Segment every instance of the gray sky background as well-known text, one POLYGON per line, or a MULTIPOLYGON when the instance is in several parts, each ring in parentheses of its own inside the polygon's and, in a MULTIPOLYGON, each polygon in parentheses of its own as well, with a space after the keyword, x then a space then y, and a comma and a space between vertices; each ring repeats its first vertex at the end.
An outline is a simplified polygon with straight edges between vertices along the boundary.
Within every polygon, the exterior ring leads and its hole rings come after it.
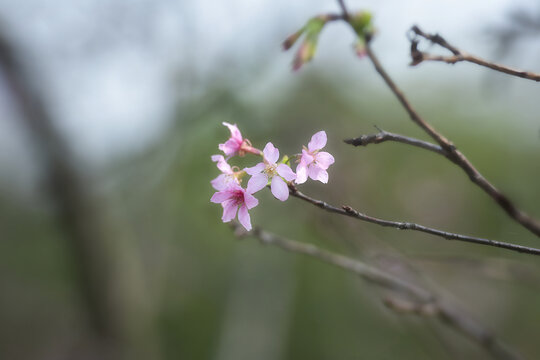
MULTIPOLYGON (((336 2, 329 0, 294 1, 276 0, 181 1, 153 0, 60 0, 54 1, 32 0, 0 0, 0 20, 28 57, 39 83, 61 125, 62 130, 76 143, 79 156, 90 162, 100 163, 114 156, 139 149, 156 139, 169 122, 175 105, 194 92, 203 93, 219 67, 225 64, 238 68, 262 58, 270 57, 274 64, 267 80, 274 84, 295 81, 290 71, 291 53, 280 52, 280 42, 314 14, 338 10, 336 2), (190 80, 183 85, 178 83, 178 71, 189 66, 190 80)), ((475 53, 489 58, 494 48, 482 32, 487 26, 504 23, 508 10, 517 5, 537 10, 537 2, 533 0, 464 0, 356 1, 348 0, 350 9, 369 9, 375 14, 375 22, 379 31, 375 46, 384 62, 401 83, 431 76, 431 70, 413 71, 407 66, 409 45, 404 35, 411 24, 418 24, 427 31, 440 32, 464 49, 474 49, 475 53)), ((18 127, 5 90, 2 86, 0 96, 0 168, 9 169, 3 173, 16 173, 26 156, 23 132, 18 127)), ((337 25, 328 29, 321 39, 317 65, 305 71, 319 71, 339 58, 340 65, 354 67, 358 61, 351 52, 352 36, 344 27, 337 25)), ((524 85, 507 96, 510 102, 528 101, 521 95, 530 89, 524 85)), ((479 86, 481 72, 475 71, 470 86, 479 86)), ((537 61, 526 62, 522 59, 514 64, 533 68, 537 61)), ((460 76, 468 76, 470 68, 463 67, 460 76)))

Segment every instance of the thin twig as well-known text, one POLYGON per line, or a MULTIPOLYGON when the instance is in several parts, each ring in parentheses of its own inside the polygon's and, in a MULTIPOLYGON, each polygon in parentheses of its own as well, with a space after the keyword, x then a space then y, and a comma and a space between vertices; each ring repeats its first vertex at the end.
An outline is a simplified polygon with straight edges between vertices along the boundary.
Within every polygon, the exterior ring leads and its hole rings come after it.
MULTIPOLYGON (((313 257, 359 275, 365 280, 382 287, 400 292, 409 296, 416 301, 423 303, 430 303, 435 301, 434 297, 430 292, 411 283, 396 277, 391 274, 382 271, 357 260, 321 249, 315 245, 297 242, 283 238, 271 233, 264 231, 259 228, 256 228, 247 234, 251 235, 259 239, 263 244, 276 246, 291 252, 299 253, 313 257)), ((242 234, 243 229, 240 225, 233 223, 237 234, 242 234)))
POLYGON ((342 11, 343 17, 347 22, 350 17, 349 12, 344 2, 344 0, 337 0, 340 7, 342 11))
POLYGON ((387 73, 372 50, 369 41, 366 45, 366 53, 376 70, 390 89, 398 99, 409 115, 411 119, 439 144, 443 148, 450 152, 455 151, 455 145, 453 144, 447 139, 436 131, 430 124, 423 120, 408 101, 404 95, 387 73))
POLYGON ((418 224, 409 222, 401 222, 386 220, 370 216, 360 212, 349 206, 343 206, 340 208, 333 206, 323 201, 309 197, 301 192, 293 185, 289 185, 291 195, 314 205, 327 211, 350 217, 382 226, 395 228, 401 230, 412 230, 427 233, 448 240, 455 240, 482 245, 501 248, 512 251, 536 255, 540 255, 540 249, 487 239, 443 231, 418 224))
POLYGON ((346 143, 355 146, 366 146, 370 144, 378 144, 387 141, 391 141, 403 143, 414 146, 419 147, 431 151, 447 157, 447 153, 439 146, 435 144, 414 138, 398 134, 387 132, 383 130, 379 130, 379 133, 376 134, 362 135, 356 138, 346 139, 343 141, 346 143))
POLYGON ((491 62, 465 52, 448 43, 443 37, 437 34, 429 34, 422 31, 419 27, 415 25, 410 29, 413 33, 430 41, 452 52, 453 55, 449 56, 438 56, 432 55, 422 52, 417 49, 417 42, 415 39, 411 39, 411 56, 413 60, 411 64, 413 66, 417 65, 424 61, 439 61, 454 64, 462 61, 474 63, 478 65, 486 67, 499 72, 518 77, 535 81, 540 81, 540 74, 511 68, 507 66, 491 62))
MULTIPOLYGON (((246 232, 238 223, 231 223, 238 237, 251 236, 257 238, 265 245, 275 246, 289 252, 306 255, 358 275, 366 281, 385 288, 398 291, 411 297, 411 302, 402 299, 400 303, 401 307, 400 311, 407 310, 426 316, 436 316, 444 324, 456 330, 468 338, 476 342, 497 359, 520 359, 521 357, 498 340, 493 333, 474 321, 470 315, 457 310, 441 299, 432 292, 358 260, 324 250, 314 245, 287 239, 255 227, 254 231, 246 232)), ((390 308, 397 303, 386 298, 385 302, 390 308)))

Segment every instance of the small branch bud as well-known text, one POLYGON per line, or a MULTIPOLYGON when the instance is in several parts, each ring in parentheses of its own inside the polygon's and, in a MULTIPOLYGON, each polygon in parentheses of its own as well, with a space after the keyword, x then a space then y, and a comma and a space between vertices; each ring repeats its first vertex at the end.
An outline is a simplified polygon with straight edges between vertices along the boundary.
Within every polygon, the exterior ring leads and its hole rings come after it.
POLYGON ((372 21, 373 16, 370 12, 364 11, 360 11, 350 17, 349 22, 355 31, 359 38, 363 39, 363 40, 367 41, 371 38, 375 31, 372 21))
POLYGON ((304 32, 305 28, 304 26, 303 28, 302 28, 285 39, 286 40, 282 43, 282 47, 284 51, 286 51, 290 49, 296 42, 304 32))

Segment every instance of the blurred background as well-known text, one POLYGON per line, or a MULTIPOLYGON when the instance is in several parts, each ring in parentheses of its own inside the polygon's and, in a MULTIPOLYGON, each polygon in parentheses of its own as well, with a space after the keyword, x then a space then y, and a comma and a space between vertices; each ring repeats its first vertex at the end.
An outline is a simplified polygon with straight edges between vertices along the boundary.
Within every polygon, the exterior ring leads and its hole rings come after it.
MULTIPOLYGON (((270 140, 285 154, 295 154, 319 129, 328 132, 328 150, 335 156, 328 185, 312 182, 302 186, 303 192, 336 205, 346 204, 368 214, 391 220, 410 221, 448 231, 539 247, 538 239, 512 221, 454 165, 435 154, 400 144, 388 143, 355 149, 341 140, 382 129, 428 140, 412 123, 366 59, 358 59, 351 48, 355 38, 345 24, 331 24, 323 31, 315 60, 297 72, 290 71, 294 51, 281 52, 280 43, 315 14, 339 11, 335 1, 235 0, 225 2, 156 0, 72 1, 0 0, 1 69, 0 85, 0 359, 396 359, 426 359, 489 358, 479 346, 432 318, 396 313, 384 307, 380 299, 390 295, 352 275, 322 263, 261 245, 253 239, 238 240, 221 218, 221 206, 208 202, 213 193, 209 181, 219 174, 210 157, 229 134, 222 121, 238 124, 244 136, 260 149, 270 140)), ((540 109, 538 84, 467 64, 426 63, 410 69, 406 31, 415 23, 428 32, 438 32, 456 46, 477 55, 523 69, 540 72, 540 6, 533 0, 463 1, 350 1, 350 10, 371 9, 378 32, 372 45, 385 66, 421 114, 460 148, 486 177, 535 218, 540 218, 540 109)), ((534 256, 438 239, 425 234, 399 231, 335 216, 293 198, 282 204, 264 190, 257 195, 261 204, 250 212, 253 224, 281 235, 351 256, 437 291, 458 307, 493 331, 526 358, 540 357, 540 264, 534 256)))

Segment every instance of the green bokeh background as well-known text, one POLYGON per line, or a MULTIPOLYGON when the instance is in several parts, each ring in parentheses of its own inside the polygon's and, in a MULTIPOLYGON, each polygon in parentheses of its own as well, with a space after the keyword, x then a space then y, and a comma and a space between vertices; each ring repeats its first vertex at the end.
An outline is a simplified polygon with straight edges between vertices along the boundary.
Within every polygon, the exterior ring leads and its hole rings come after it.
MULTIPOLYGON (((152 319, 147 330, 158 348, 156 357, 169 359, 425 359, 488 358, 478 346, 432 318, 391 312, 380 300, 393 295, 327 264, 261 245, 252 239, 236 239, 228 225, 221 223, 221 207, 208 201, 214 192, 208 182, 219 174, 210 158, 229 134, 221 122, 237 123, 245 137, 260 149, 270 140, 285 154, 295 154, 314 132, 324 129, 328 135, 327 150, 335 156, 328 185, 310 182, 300 187, 305 193, 336 205, 349 205, 365 213, 386 219, 410 221, 445 230, 537 247, 539 240, 508 218, 461 170, 440 156, 402 144, 386 143, 357 149, 343 143, 341 139, 376 132, 373 126, 428 140, 411 122, 390 92, 382 86, 367 60, 360 60, 353 73, 335 66, 319 66, 316 62, 284 82, 250 93, 249 87, 265 80, 258 68, 247 69, 240 81, 231 76, 217 76, 200 95, 195 94, 180 102, 175 120, 159 141, 146 150, 124 156, 92 174, 102 205, 114 226, 123 230, 129 254, 139 265, 152 319)), ((537 358, 540 352, 537 334, 540 330, 540 270, 537 257, 441 239, 424 234, 384 228, 331 214, 293 198, 282 204, 264 190, 257 195, 261 204, 250 212, 253 224, 281 235, 355 257, 385 270, 437 290, 528 358, 537 358)), ((70 249, 64 233, 46 199, 13 197, 5 186, 0 201, 0 359, 44 359, 85 358, 93 346, 70 249)), ((504 95, 467 92, 466 75, 445 85, 434 79, 399 81, 419 112, 457 145, 486 177, 529 213, 540 217, 538 124, 528 124, 512 119, 520 116, 509 106, 505 112, 489 105, 504 101, 504 95)), ((500 88, 525 86, 523 80, 495 78, 500 88)), ((464 68, 426 65, 427 71, 456 74, 464 68)), ((255 159, 245 157, 240 164, 248 164, 255 159)), ((477 68, 465 68, 469 71, 486 72, 477 68)))

